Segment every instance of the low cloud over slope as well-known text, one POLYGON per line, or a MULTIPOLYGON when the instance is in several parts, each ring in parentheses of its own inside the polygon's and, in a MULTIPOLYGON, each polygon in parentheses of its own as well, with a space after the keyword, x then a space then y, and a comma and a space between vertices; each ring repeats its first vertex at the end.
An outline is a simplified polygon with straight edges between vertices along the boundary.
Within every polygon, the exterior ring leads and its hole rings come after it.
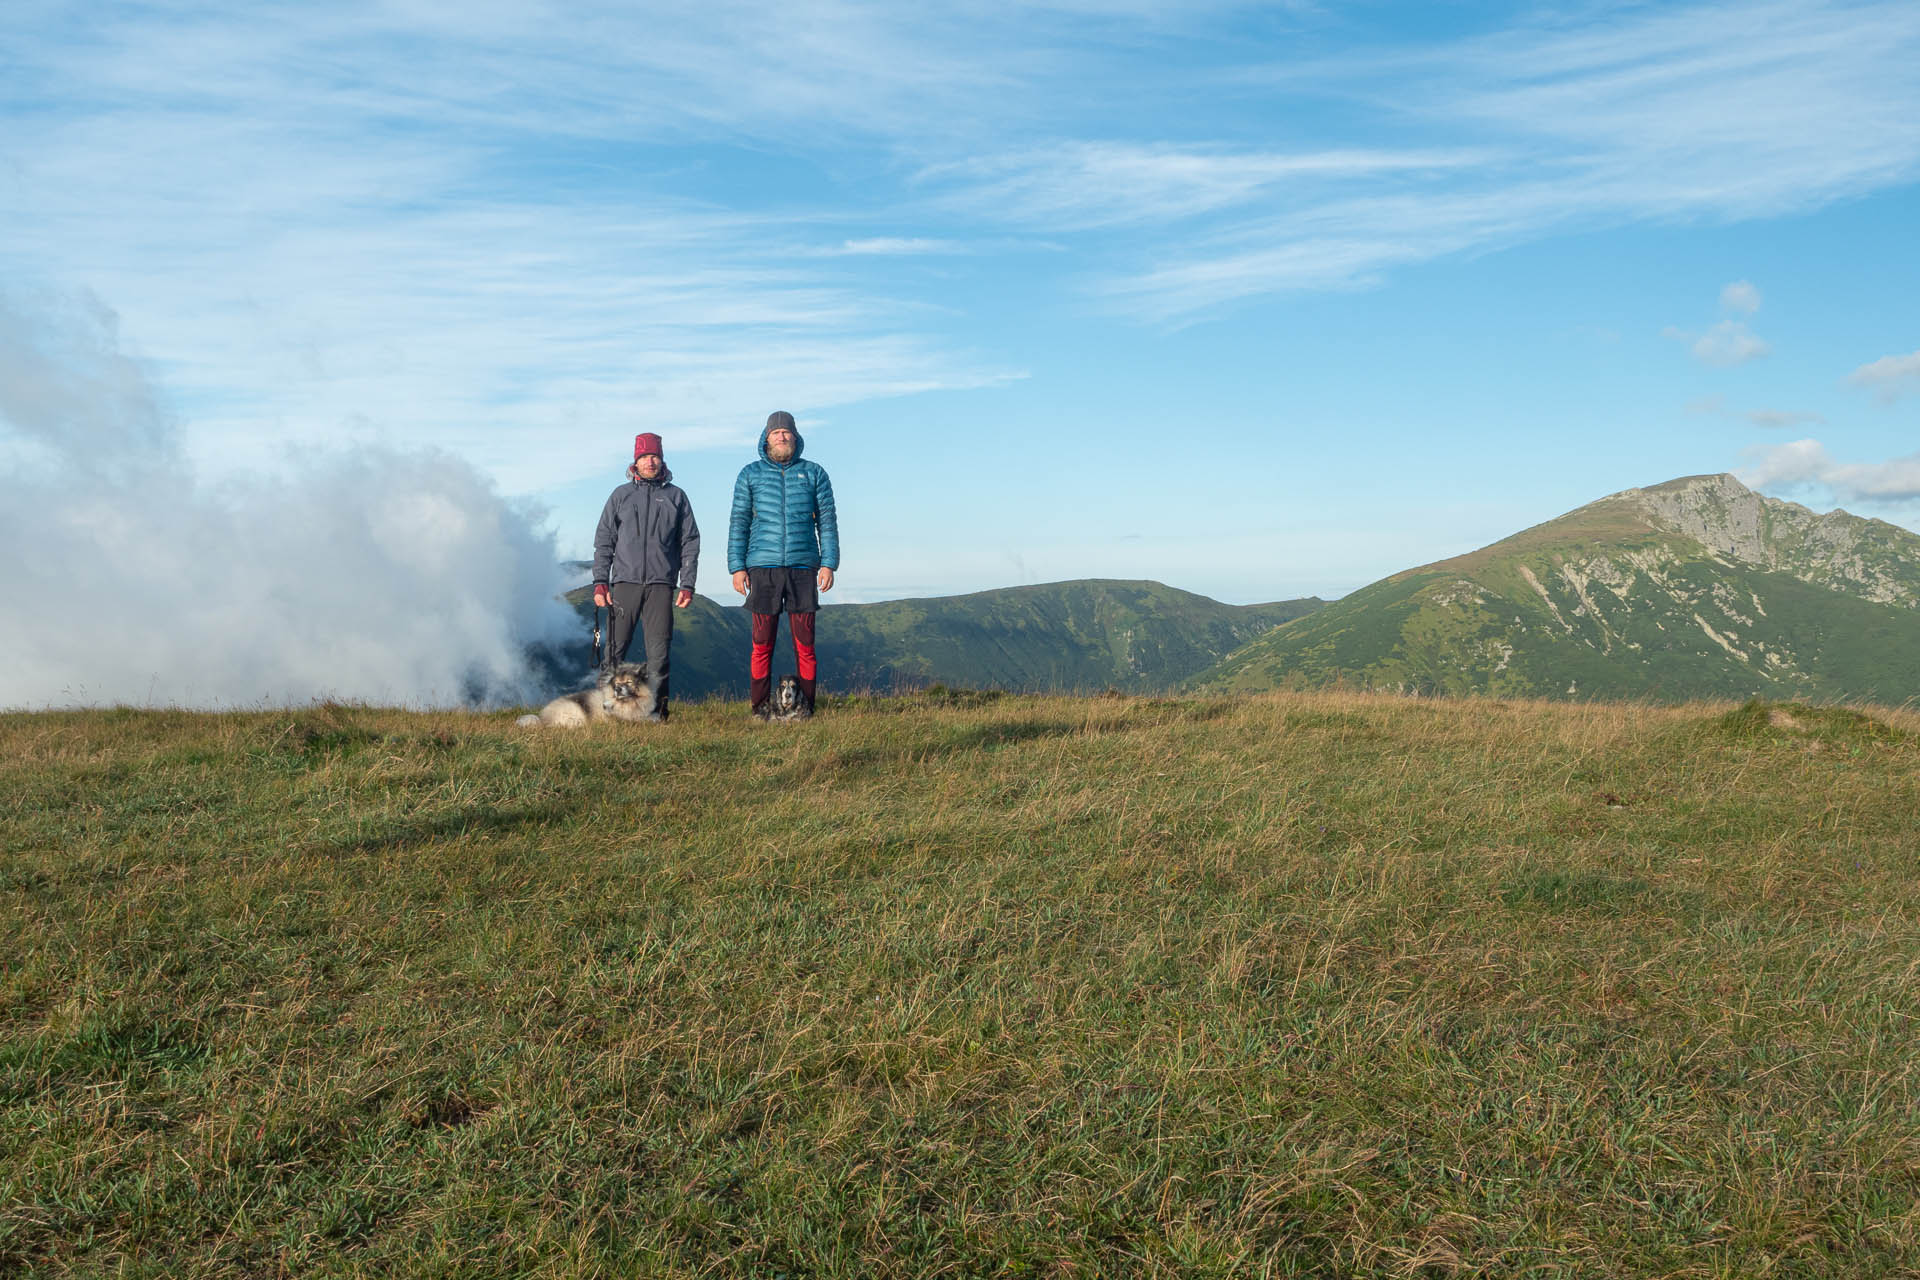
POLYGON ((287 460, 284 472, 214 485, 194 475, 140 365, 120 348, 112 313, 91 298, 0 290, 0 540, 9 550, 0 567, 0 707, 32 707, 129 703, 202 707, 296 703, 324 697, 428 705, 515 699, 537 692, 525 652, 572 623, 554 596, 563 584, 552 541, 535 512, 505 500, 479 472, 447 454, 354 448, 287 460))

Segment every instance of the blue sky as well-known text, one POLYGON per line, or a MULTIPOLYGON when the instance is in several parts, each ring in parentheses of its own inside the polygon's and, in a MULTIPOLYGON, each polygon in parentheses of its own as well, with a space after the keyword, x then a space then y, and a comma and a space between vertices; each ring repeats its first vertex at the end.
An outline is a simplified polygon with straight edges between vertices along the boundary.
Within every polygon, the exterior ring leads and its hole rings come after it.
POLYGON ((0 285, 27 297, 86 297, 111 314, 199 477, 239 488, 354 449, 453 452, 507 493, 543 505, 562 555, 580 555, 638 431, 657 431, 711 541, 700 589, 727 600, 722 547, 730 485, 770 409, 791 409, 840 495, 844 601, 951 592, 1075 577, 1149 577, 1234 602, 1344 593, 1387 573, 1477 546, 1618 489, 1729 469, 1773 494, 1920 526, 1920 5, 1897 3, 1458 5, 1058 0, 1035 4, 699 3, 50 3, 10 0, 0 33, 0 285))

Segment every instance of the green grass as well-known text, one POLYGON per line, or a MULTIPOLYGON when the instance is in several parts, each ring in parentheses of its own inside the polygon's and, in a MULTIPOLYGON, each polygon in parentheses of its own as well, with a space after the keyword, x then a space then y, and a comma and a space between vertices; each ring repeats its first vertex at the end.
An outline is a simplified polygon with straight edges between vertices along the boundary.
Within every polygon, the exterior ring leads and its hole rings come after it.
POLYGON ((0 716, 0 1273, 29 1275, 1052 1276, 1883 1276, 1920 1271, 1920 716, 1869 709, 1414 701, 1329 693, 1238 699, 1032 698, 941 695, 835 703, 810 725, 749 727, 738 704, 677 707, 673 725, 530 735, 507 718, 325 706, 292 713, 98 712, 0 716))

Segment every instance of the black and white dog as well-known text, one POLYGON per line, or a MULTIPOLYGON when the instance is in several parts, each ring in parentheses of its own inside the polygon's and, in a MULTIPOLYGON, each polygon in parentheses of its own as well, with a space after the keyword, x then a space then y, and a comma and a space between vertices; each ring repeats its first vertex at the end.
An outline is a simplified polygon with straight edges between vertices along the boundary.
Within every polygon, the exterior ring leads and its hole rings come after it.
POLYGON ((769 712, 769 719, 780 721, 806 720, 812 716, 812 710, 800 690, 797 678, 791 674, 780 678, 771 696, 769 712))

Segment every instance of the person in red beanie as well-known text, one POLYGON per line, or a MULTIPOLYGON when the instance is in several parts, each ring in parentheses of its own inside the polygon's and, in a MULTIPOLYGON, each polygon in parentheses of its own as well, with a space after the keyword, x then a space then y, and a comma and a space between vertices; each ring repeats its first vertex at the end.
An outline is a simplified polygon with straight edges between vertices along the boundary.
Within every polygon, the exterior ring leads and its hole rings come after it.
POLYGON ((650 432, 635 436, 633 462, 627 473, 630 482, 617 488, 607 500, 596 531, 593 576, 595 606, 611 607, 611 631, 603 660, 608 669, 626 659, 637 619, 644 637, 648 681, 657 707, 650 719, 665 721, 668 715, 668 680, 673 622, 670 606, 684 609, 692 602, 701 538, 689 501, 664 463, 661 436, 650 432))

